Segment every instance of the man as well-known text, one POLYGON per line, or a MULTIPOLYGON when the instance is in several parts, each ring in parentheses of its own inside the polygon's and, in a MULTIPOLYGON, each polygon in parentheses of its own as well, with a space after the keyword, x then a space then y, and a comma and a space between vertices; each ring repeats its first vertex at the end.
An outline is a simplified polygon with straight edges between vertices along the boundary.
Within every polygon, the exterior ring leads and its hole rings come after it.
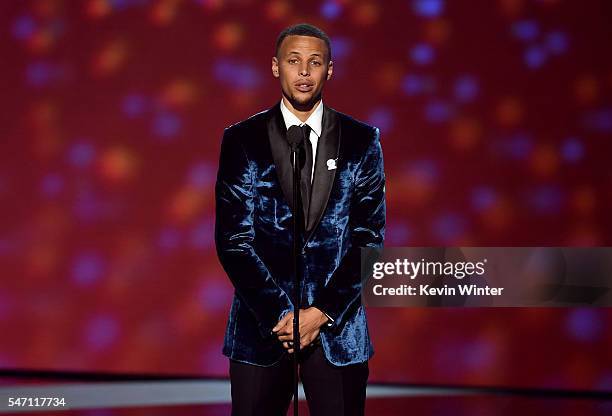
POLYGON ((319 29, 306 23, 284 29, 277 39, 275 55, 272 59, 272 75, 280 81, 282 100, 273 107, 224 130, 216 188, 216 245, 219 258, 235 288, 222 352, 229 357, 233 415, 286 415, 293 392, 293 303, 292 225, 295 219, 302 228, 301 248, 300 373, 311 415, 359 415, 364 413, 368 360, 373 355, 364 308, 361 302, 360 247, 381 247, 383 242, 385 219, 385 182, 379 130, 332 109, 322 103, 323 88, 334 72, 329 37, 319 29), (287 131, 293 125, 300 125, 306 140, 300 150, 301 170, 300 207, 292 207, 292 171, 287 131))

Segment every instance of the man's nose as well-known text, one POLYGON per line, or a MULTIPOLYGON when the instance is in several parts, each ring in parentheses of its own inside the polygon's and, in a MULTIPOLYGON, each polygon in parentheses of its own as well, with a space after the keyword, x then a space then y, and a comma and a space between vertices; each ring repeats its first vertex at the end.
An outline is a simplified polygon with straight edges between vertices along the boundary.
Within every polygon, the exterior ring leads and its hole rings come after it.
POLYGON ((303 63, 300 67, 300 72, 299 70, 300 75, 304 76, 309 75, 308 63, 303 63))

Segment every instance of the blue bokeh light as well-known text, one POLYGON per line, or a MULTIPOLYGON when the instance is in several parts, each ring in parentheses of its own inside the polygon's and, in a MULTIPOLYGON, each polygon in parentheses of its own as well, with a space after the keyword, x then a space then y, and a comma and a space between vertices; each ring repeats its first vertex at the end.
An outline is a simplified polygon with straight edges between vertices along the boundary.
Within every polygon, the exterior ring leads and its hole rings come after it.
POLYGON ((435 51, 431 45, 424 43, 419 43, 412 48, 410 52, 410 57, 416 64, 421 65, 427 65, 433 62, 435 55, 435 51))
POLYGON ((231 88, 240 89, 253 89, 259 86, 262 78, 258 70, 254 65, 250 64, 236 63, 230 60, 220 59, 214 66, 214 74, 217 79, 231 88))
POLYGON ((384 107, 380 107, 373 110, 368 117, 367 120, 368 123, 379 128, 382 133, 387 133, 392 129, 394 121, 393 115, 390 109, 384 107))
POLYGON ((148 106, 147 99, 141 94, 132 93, 124 97, 121 107, 124 114, 130 118, 135 118, 144 114, 148 106))
POLYGON ((85 328, 85 341, 92 351, 100 351, 112 346, 118 338, 119 334, 119 325, 116 319, 110 315, 100 315, 92 318, 87 324, 85 328))
POLYGON ((447 244, 452 244, 455 240, 463 235, 466 229, 466 222, 465 218, 457 213, 445 213, 433 220, 432 227, 432 234, 440 243, 447 244))
POLYGON ((104 275, 106 263, 100 254, 88 252, 78 255, 74 260, 72 266, 72 279, 78 286, 85 287, 89 287, 99 280, 104 275))
POLYGON ((94 146, 88 141, 80 141, 75 143, 69 148, 68 155, 68 159, 70 164, 76 167, 81 168, 86 168, 91 165, 95 158, 96 152, 94 146))
POLYGON ((564 32, 558 31, 554 31, 547 34, 545 38, 545 44, 548 51, 552 54, 556 55, 560 55, 568 51, 569 43, 569 39, 568 35, 564 32))
POLYGON ((426 120, 432 123, 440 123, 448 121, 454 114, 454 110, 452 106, 448 103, 444 101, 439 100, 435 100, 430 102, 425 105, 425 116, 426 120))
POLYGON ((22 40, 27 39, 33 35, 36 29, 36 25, 34 20, 31 16, 27 15, 22 15, 17 18, 14 23, 12 27, 12 33, 15 38, 22 40))
POLYGON ((152 129, 154 134, 159 137, 165 139, 172 139, 181 131, 182 123, 179 117, 175 114, 168 112, 162 112, 154 117, 152 129))
POLYGON ((327 0, 321 5, 320 12, 325 18, 329 20, 333 20, 337 18, 341 14, 342 8, 338 1, 332 0, 327 0))
POLYGON ((440 16, 444 11, 444 0, 412 0, 412 6, 413 12, 417 15, 423 17, 431 18, 440 16))
POLYGON ((555 185, 545 185, 536 188, 530 192, 530 195, 528 201, 530 206, 536 213, 543 214, 555 214, 559 213, 562 207, 563 199, 563 193, 559 187, 555 185))
POLYGON ((481 212, 491 208, 496 202, 498 197, 496 191, 490 187, 482 186, 476 188, 472 190, 471 197, 471 205, 477 212, 481 212))
POLYGON ((531 45, 524 51, 524 60, 527 67, 533 69, 537 69, 543 66, 547 59, 547 55, 545 49, 537 45, 531 45))
POLYGON ((596 342, 601 337, 604 327, 601 311, 590 308, 581 308, 568 311, 568 315, 566 325, 567 331, 572 338, 578 341, 585 342, 596 342))
POLYGON ((172 227, 168 227, 161 230, 159 234, 158 241, 158 245, 161 249, 165 251, 169 251, 177 248, 181 241, 181 234, 176 228, 172 227))
POLYGON ((535 40, 538 36, 540 32, 539 26, 537 22, 532 20, 521 20, 514 23, 511 28, 511 31, 514 37, 522 41, 531 41, 535 40))
POLYGON ((47 197, 53 197, 59 194, 64 188, 64 179, 60 174, 56 173, 49 173, 43 177, 40 189, 42 194, 47 197))
POLYGON ((462 102, 469 102, 474 100, 477 96, 479 92, 479 88, 477 80, 475 77, 469 75, 465 75, 456 79, 454 86, 454 94, 457 101, 462 102))
POLYGON ((563 160, 572 163, 579 162, 584 156, 584 146, 581 140, 577 138, 572 137, 565 140, 562 144, 561 149, 561 153, 563 160))

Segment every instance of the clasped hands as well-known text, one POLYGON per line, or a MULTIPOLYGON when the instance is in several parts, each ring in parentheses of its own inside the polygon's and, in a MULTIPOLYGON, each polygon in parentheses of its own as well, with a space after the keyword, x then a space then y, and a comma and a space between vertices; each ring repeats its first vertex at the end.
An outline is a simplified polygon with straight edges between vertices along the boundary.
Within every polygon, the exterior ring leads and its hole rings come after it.
MULTIPOLYGON (((315 340, 319 333, 322 325, 326 324, 329 319, 317 307, 311 307, 304 309, 300 309, 299 323, 300 345, 300 349, 309 345, 315 340)), ((293 344, 293 322, 294 312, 289 312, 282 318, 272 330, 275 333, 285 349, 290 353, 294 353, 293 344)))

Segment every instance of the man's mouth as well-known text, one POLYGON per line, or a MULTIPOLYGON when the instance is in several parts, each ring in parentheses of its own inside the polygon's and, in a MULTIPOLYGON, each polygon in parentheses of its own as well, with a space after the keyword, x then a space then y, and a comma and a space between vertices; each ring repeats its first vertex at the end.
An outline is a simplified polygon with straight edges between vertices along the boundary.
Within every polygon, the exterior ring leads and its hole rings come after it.
POLYGON ((296 89, 301 92, 307 92, 313 89, 314 87, 315 86, 311 83, 307 82, 299 82, 295 84, 296 89))

